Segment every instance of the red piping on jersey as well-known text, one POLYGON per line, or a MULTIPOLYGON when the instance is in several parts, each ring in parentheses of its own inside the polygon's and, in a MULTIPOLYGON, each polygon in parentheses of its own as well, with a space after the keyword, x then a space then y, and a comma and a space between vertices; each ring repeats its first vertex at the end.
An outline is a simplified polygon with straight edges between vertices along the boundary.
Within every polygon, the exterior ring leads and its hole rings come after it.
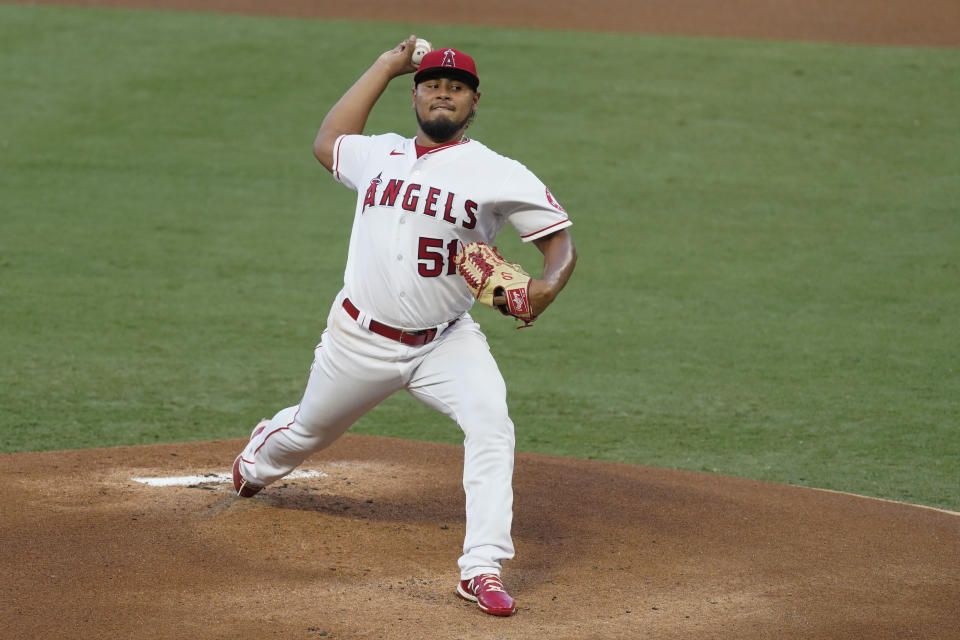
POLYGON ((432 153, 454 146, 464 144, 470 142, 470 138, 465 138, 459 141, 444 144, 434 147, 430 147, 422 146, 415 142, 416 154, 418 158, 426 154, 432 153))
POLYGON ((524 239, 541 233, 561 224, 565 224, 565 223, 569 222, 569 218, 564 220, 560 221, 549 226, 534 232, 521 236, 522 239, 524 239))
MULTIPOLYGON (((265 445, 267 440, 274 435, 279 432, 284 430, 288 430, 294 423, 296 419, 296 414, 294 420, 287 425, 276 429, 268 434, 264 439, 260 446, 258 446, 254 452, 254 454, 258 453, 261 448, 265 445)), ((247 462, 252 464, 252 461, 247 461, 247 462)), ((297 414, 300 412, 298 410, 297 414)))

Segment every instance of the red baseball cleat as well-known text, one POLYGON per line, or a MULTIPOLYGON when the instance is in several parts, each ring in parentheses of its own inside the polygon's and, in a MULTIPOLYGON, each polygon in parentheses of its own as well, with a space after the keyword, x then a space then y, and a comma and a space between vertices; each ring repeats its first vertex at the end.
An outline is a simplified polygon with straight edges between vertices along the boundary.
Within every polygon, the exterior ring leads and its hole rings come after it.
MULTIPOLYGON (((242 455, 242 452, 235 460, 232 471, 234 487, 238 496, 247 498, 252 497, 261 491, 264 487, 253 484, 244 479, 240 471, 239 466, 242 455)), ((264 417, 256 426, 250 436, 251 439, 263 431, 269 424, 270 420, 264 417)))
POLYGON ((489 614, 499 616, 511 616, 516 610, 515 601, 505 590, 499 576, 492 574, 481 574, 469 580, 464 580, 459 583, 457 593, 460 597, 470 601, 476 602, 481 610, 489 614))
POLYGON ((233 481, 234 487, 238 496, 246 498, 252 497, 261 491, 264 487, 253 484, 244 479, 240 471, 239 467, 241 456, 238 456, 235 460, 233 467, 233 481))

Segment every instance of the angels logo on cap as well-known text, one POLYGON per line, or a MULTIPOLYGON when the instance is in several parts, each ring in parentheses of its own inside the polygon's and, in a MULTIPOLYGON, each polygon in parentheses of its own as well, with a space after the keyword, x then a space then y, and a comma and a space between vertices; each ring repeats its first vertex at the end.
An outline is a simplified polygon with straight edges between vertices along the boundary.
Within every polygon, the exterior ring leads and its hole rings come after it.
POLYGON ((414 78, 414 84, 438 77, 451 77, 465 82, 470 85, 472 89, 476 90, 479 84, 479 78, 474 60, 467 54, 452 48, 429 51, 423 57, 414 78))

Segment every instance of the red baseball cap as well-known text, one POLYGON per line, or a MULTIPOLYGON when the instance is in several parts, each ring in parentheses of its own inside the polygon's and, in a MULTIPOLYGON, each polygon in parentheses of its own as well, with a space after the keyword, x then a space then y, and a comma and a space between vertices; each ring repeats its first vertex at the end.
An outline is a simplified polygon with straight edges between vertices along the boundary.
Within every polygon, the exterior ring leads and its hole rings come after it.
POLYGON ((479 82, 475 63, 472 57, 460 51, 450 48, 431 51, 424 55, 414 78, 415 85, 432 78, 447 76, 462 80, 471 86, 473 90, 477 89, 479 82))

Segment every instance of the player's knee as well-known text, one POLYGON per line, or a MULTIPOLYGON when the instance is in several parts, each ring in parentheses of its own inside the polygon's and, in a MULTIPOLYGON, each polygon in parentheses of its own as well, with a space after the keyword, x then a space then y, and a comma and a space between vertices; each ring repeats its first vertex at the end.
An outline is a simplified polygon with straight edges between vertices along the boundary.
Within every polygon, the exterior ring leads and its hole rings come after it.
POLYGON ((469 419, 460 421, 460 426, 466 437, 466 442, 473 446, 500 448, 513 448, 515 443, 514 426, 505 409, 501 412, 479 413, 469 419))

